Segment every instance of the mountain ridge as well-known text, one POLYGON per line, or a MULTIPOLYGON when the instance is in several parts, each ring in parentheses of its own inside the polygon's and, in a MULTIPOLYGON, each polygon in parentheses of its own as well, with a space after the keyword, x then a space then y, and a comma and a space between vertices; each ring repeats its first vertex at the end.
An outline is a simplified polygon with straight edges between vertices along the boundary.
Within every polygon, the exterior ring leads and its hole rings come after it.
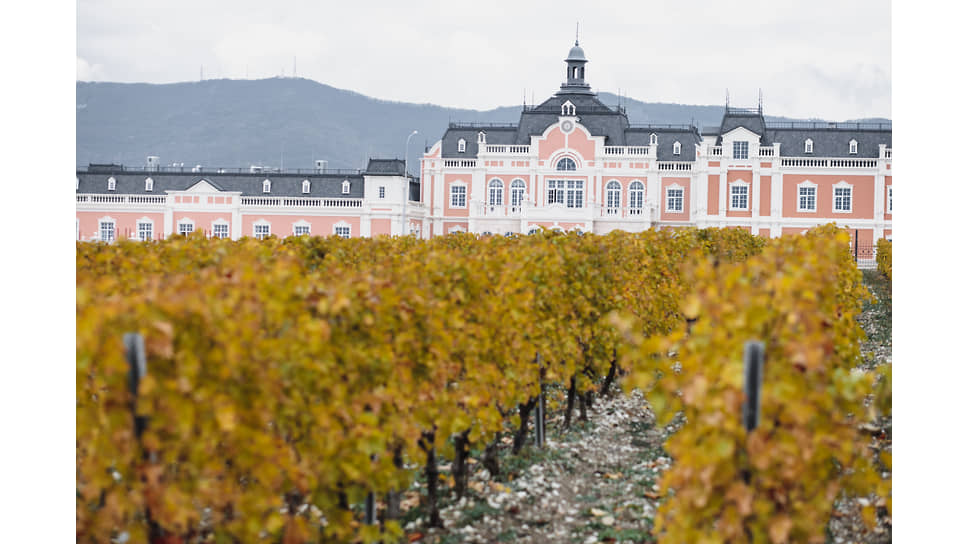
MULTIPOLYGON (((330 168, 364 168, 367 158, 400 158, 406 153, 415 165, 424 147, 432 145, 442 136, 450 122, 517 123, 522 105, 479 110, 380 99, 305 78, 276 77, 263 79, 218 79, 173 83, 76 82, 76 164, 111 163, 133 166, 143 165, 148 154, 161 157, 161 163, 239 168, 254 164, 285 168, 312 168, 314 159, 326 159, 330 168), (420 132, 406 149, 406 138, 414 128, 420 132)), ((719 125, 725 108, 720 106, 644 102, 623 96, 621 100, 631 123, 719 125)), ((603 91, 597 95, 602 102, 613 107, 620 102, 617 96, 603 91)), ((803 121, 791 117, 765 116, 768 121, 803 121)), ((887 121, 877 119, 858 122, 887 121)))

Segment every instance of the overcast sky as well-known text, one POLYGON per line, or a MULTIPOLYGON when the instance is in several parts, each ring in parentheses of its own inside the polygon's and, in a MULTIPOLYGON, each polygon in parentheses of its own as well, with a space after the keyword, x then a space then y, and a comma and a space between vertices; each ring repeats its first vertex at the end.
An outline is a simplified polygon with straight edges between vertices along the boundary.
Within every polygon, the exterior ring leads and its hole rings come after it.
POLYGON ((77 76, 78 80, 163 83, 213 78, 264 78, 295 74, 381 99, 480 109, 520 104, 526 94, 539 102, 556 91, 564 76, 564 59, 574 41, 576 21, 589 64, 585 79, 597 90, 623 94, 642 101, 721 105, 728 89, 731 104, 753 106, 762 87, 766 114, 832 119, 891 116, 891 3, 867 0, 757 1, 628 2, 430 1, 387 2, 296 0, 232 0, 79 0, 77 4, 77 76))

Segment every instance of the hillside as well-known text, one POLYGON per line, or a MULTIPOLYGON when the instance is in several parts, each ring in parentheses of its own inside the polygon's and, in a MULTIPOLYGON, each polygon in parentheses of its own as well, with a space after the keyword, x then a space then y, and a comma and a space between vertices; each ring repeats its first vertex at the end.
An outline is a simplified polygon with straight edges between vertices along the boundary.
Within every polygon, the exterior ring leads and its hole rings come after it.
MULTIPOLYGON (((408 134, 415 129, 420 133, 411 140, 409 160, 415 160, 425 145, 431 145, 441 137, 450 121, 477 122, 517 122, 521 106, 509 106, 486 111, 442 107, 434 105, 383 101, 302 78, 274 78, 258 80, 208 80, 167 84, 76 82, 76 165, 111 162, 129 165, 143 165, 147 155, 159 155, 163 164, 179 163, 217 167, 242 167, 252 164, 291 168, 311 168, 315 159, 327 159, 331 168, 360 168, 368 157, 403 157, 408 134)), ((631 123, 697 123, 703 126, 719 125, 723 111, 723 106, 700 106, 643 102, 622 97, 631 123)), ((618 104, 617 96, 602 92, 599 98, 608 105, 618 104)), ((767 120, 787 120, 768 116, 767 120)))

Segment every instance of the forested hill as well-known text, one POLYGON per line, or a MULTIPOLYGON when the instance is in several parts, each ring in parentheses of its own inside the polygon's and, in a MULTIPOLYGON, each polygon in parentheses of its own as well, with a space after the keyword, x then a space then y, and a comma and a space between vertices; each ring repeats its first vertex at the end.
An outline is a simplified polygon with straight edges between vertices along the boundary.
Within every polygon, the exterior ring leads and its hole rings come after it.
MULTIPOLYGON (((314 158, 329 160, 329 168, 361 168, 368 157, 403 157, 408 134, 415 129, 420 133, 411 139, 409 160, 416 160, 425 147, 441 138, 449 122, 517 122, 522 108, 518 105, 482 111, 410 103, 383 101, 302 78, 272 78, 259 80, 236 80, 222 79, 167 84, 76 82, 76 165, 115 162, 133 166, 143 165, 148 154, 160 156, 162 164, 182 163, 186 166, 243 167, 254 164, 288 168, 312 168, 314 158)), ((639 102, 624 96, 622 100, 632 123, 697 123, 702 126, 719 126, 724 107, 639 102)), ((606 105, 617 105, 617 96, 603 92, 598 96, 606 105)))

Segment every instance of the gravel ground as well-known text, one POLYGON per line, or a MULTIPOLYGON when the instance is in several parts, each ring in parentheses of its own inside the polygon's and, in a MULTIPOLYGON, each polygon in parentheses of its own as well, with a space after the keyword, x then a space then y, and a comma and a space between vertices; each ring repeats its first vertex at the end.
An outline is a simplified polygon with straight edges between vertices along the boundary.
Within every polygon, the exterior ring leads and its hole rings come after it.
MULTIPOLYGON (((403 519, 408 541, 426 543, 486 543, 501 542, 546 543, 655 542, 650 532, 658 500, 656 481, 672 462, 661 446, 675 428, 655 428, 654 417, 640 393, 616 394, 598 401, 588 412, 589 422, 576 424, 571 431, 557 432, 560 421, 548 421, 548 441, 541 451, 528 445, 518 456, 511 456, 509 437, 500 446, 501 475, 495 479, 478 463, 472 464, 468 495, 457 502, 444 486, 440 506, 444 529, 427 529, 422 508, 417 506, 422 485, 419 481, 404 497, 403 508, 412 508, 403 519)), ((869 338, 862 346, 864 360, 859 366, 867 371, 891 362, 891 298, 889 285, 874 273, 865 272, 864 280, 877 299, 865 305, 860 321, 869 338)), ((868 503, 880 506, 883 500, 876 497, 856 498, 845 497, 837 502, 827 530, 829 544, 882 544, 891 542, 891 520, 881 508, 875 529, 868 529, 861 518, 861 508, 868 503)), ((871 446, 891 451, 891 420, 882 420, 872 432, 871 446)), ((440 466, 445 483, 451 469, 447 463, 440 466)), ((882 476, 891 478, 889 469, 882 476)))

